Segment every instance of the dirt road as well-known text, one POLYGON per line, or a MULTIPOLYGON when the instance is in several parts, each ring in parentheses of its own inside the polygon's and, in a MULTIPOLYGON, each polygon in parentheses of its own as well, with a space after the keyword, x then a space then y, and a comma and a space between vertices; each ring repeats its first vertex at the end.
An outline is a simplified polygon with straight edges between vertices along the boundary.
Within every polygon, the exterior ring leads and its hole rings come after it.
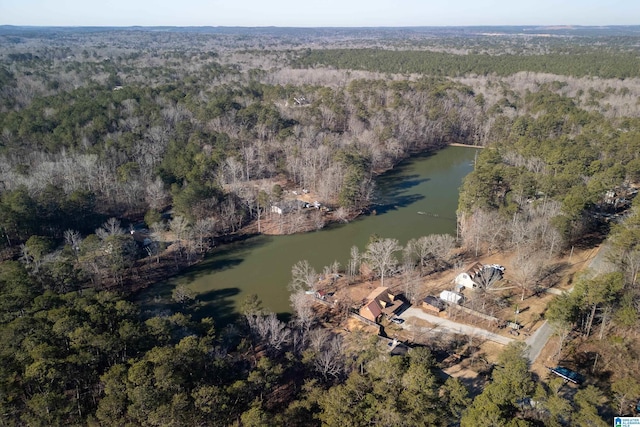
POLYGON ((408 320, 413 317, 427 321, 436 326, 427 329, 431 331, 443 331, 452 333, 469 335, 483 338, 501 344, 505 345, 514 340, 498 335, 484 329, 471 326, 459 323, 432 315, 426 313, 419 308, 412 307, 404 311, 399 317, 406 321, 401 326, 406 330, 412 331, 414 327, 408 320))
MULTIPOLYGON (((528 352, 528 357, 531 363, 534 363, 540 354, 554 332, 552 328, 546 320, 536 331, 533 335, 528 338, 526 342, 529 347, 528 352)), ((607 251, 604 246, 594 249, 596 251, 595 256, 592 257, 587 266, 591 270, 598 273, 605 271, 610 268, 606 256, 607 251)), ((559 295, 565 292, 557 289, 548 289, 547 292, 559 295)), ((568 291, 569 292, 573 291, 573 287, 571 287, 568 291)))
POLYGON ((527 353, 529 359, 532 364, 537 358, 553 333, 553 328, 545 321, 525 342, 529 347, 527 353))

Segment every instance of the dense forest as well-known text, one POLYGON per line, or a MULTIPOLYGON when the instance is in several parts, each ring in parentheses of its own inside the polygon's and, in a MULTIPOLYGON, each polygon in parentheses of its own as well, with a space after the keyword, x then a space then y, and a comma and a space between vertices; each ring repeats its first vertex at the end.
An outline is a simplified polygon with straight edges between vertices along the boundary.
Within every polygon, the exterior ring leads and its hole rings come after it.
POLYGON ((604 78, 620 78, 639 77, 640 61, 636 53, 582 52, 571 52, 571 61, 567 61, 567 53, 554 53, 533 55, 513 54, 492 55, 487 53, 481 54, 476 53, 456 54, 445 52, 403 50, 398 52, 381 49, 356 49, 328 50, 307 51, 292 63, 298 67, 311 67, 319 65, 328 65, 343 69, 358 69, 394 73, 416 73, 434 75, 457 76, 471 74, 485 75, 492 74, 504 76, 526 71, 578 77, 589 76, 596 76, 604 78))
POLYGON ((0 418, 5 425, 463 425, 606 425, 613 414, 629 415, 640 394, 638 351, 639 201, 630 202, 640 181, 640 87, 637 33, 634 28, 518 31, 511 29, 192 29, 44 29, 0 27, 0 305, 0 418), (331 217, 299 209, 286 217, 293 226, 310 217, 316 228, 364 213, 374 198, 375 176, 415 153, 436 150, 453 142, 484 147, 461 191, 459 213, 461 240, 452 244, 470 253, 509 251, 544 264, 556 254, 607 240, 608 268, 576 279, 574 292, 555 299, 546 314, 564 343, 563 358, 595 357, 592 381, 579 389, 564 387, 559 380, 542 381, 530 372, 523 346, 508 345, 495 366, 486 365, 484 389, 470 391, 457 379, 440 377, 440 357, 460 343, 434 343, 395 357, 380 349, 377 340, 365 334, 338 335, 296 302, 289 322, 266 311, 255 297, 245 301, 235 324, 223 325, 190 316, 187 309, 193 297, 186 288, 174 290, 175 310, 144 316, 131 297, 133 291, 199 260, 214 243, 237 238, 270 214, 269 208, 285 201, 288 188, 309 190, 333 211, 331 217), (162 265, 155 279, 144 272, 162 265))

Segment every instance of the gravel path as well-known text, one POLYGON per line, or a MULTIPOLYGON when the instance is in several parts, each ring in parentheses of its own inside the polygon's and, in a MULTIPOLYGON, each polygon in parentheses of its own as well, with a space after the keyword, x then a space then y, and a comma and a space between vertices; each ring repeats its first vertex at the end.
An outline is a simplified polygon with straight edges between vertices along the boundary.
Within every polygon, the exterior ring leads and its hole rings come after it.
MULTIPOLYGON (((534 334, 525 341, 529 347, 528 352, 528 356, 531 363, 535 362, 535 361, 554 332, 552 327, 545 321, 542 326, 538 328, 534 334)), ((605 245, 597 249, 599 250, 589 263, 588 268, 597 273, 609 271, 610 265, 606 258, 607 248, 605 245)), ((557 289, 548 289, 547 292, 559 295, 565 292, 557 289)), ((573 287, 568 290, 568 292, 572 292, 573 287)))
POLYGON ((529 359, 532 364, 537 358, 553 333, 553 328, 545 321, 525 342, 529 347, 527 353, 529 359))
POLYGON ((411 331, 414 327, 407 320, 412 317, 422 319, 436 326, 428 329, 432 331, 442 331, 460 334, 463 334, 480 337, 504 345, 510 343, 513 339, 499 335, 483 329, 459 323, 433 315, 425 313, 422 309, 413 307, 404 311, 399 317, 406 321, 401 325, 404 329, 411 331))

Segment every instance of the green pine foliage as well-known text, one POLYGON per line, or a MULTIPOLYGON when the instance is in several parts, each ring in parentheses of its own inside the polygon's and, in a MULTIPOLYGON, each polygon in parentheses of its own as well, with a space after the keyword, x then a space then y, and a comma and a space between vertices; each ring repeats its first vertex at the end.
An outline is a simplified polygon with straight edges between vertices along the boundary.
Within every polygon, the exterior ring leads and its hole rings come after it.
POLYGON ((393 50, 368 48, 370 49, 329 49, 304 51, 292 60, 292 66, 300 68, 323 66, 345 69, 373 71, 387 73, 424 74, 434 76, 446 76, 455 77, 469 74, 486 75, 494 74, 502 76, 510 75, 523 71, 527 71, 579 77, 588 76, 598 76, 606 78, 630 78, 639 76, 640 60, 635 53, 622 52, 616 53, 604 51, 596 52, 574 52, 570 55, 563 53, 535 54, 524 55, 520 54, 480 54, 476 53, 458 54, 425 50, 393 50))

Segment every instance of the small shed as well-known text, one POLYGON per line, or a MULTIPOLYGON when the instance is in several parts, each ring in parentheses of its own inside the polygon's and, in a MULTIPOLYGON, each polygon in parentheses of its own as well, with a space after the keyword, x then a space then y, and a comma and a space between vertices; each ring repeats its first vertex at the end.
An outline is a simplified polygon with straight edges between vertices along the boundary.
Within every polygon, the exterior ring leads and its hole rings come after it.
POLYGON ((271 213, 274 213, 279 215, 290 214, 288 213, 299 211, 305 208, 308 203, 297 199, 295 200, 289 200, 281 201, 272 205, 270 209, 271 213))
POLYGON ((455 285, 456 283, 456 288, 460 289, 465 288, 474 288, 476 285, 472 278, 468 273, 464 272, 460 273, 454 280, 455 285))
POLYGON ((422 308, 427 311, 438 313, 444 310, 445 306, 444 302, 440 299, 434 296, 428 296, 424 298, 422 304, 422 308))

